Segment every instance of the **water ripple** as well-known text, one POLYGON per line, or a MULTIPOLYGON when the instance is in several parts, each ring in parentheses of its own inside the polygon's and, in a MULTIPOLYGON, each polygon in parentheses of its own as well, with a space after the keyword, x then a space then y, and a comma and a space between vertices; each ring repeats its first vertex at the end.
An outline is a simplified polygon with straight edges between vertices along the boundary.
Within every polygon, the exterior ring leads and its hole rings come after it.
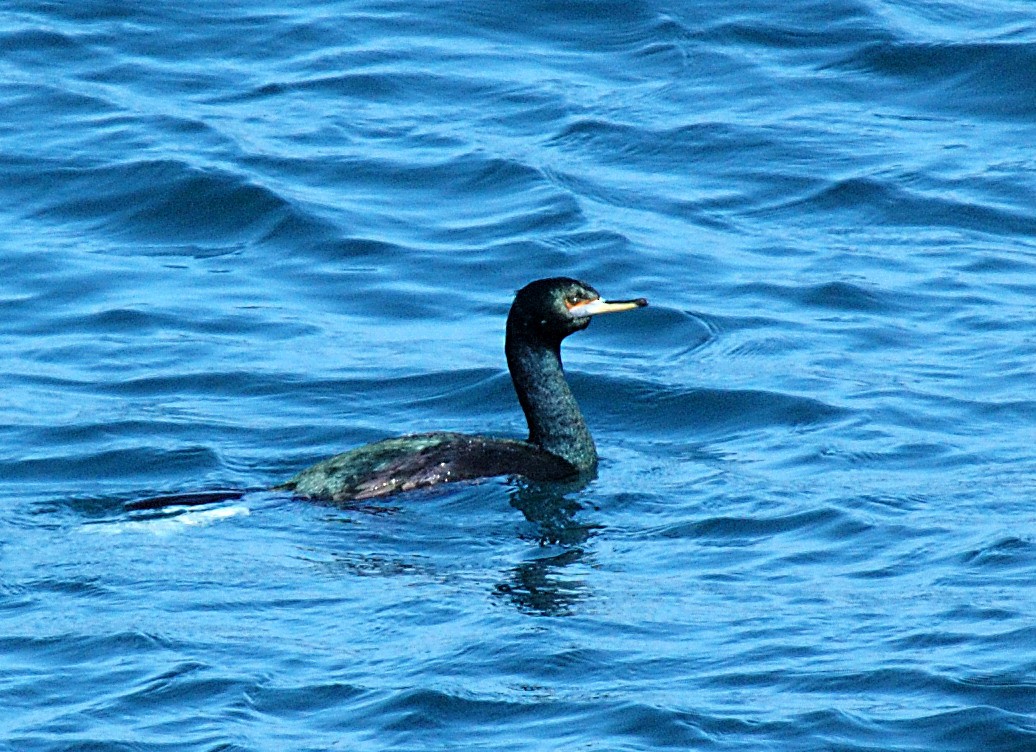
POLYGON ((1034 746, 1033 516, 1034 196, 1034 39, 1031 8, 1020 2, 871 3, 865 0, 665 6, 650 2, 386 3, 30 3, 14 0, 0 17, 0 358, 6 385, 0 396, 0 659, 0 736, 17 749, 444 749, 1031 750, 1034 746), (513 291, 535 277, 581 276, 611 298, 649 297, 647 310, 598 320, 565 343, 566 372, 596 438, 601 466, 588 484, 541 487, 506 477, 352 507, 306 504, 282 494, 252 490, 233 500, 204 491, 264 488, 330 453, 401 432, 443 429, 523 436, 526 428, 503 358, 504 321, 513 291), (165 492, 208 503, 155 509, 140 502, 165 492))

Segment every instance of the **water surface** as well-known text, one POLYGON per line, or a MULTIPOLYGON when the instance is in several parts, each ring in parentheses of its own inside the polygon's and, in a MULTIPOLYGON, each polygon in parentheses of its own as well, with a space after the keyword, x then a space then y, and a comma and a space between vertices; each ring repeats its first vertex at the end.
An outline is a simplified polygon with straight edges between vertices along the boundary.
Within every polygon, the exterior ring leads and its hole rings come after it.
POLYGON ((0 739, 13 750, 220 750, 433 749, 1030 750, 1036 747, 1036 323, 1036 34, 1030 2, 637 3, 165 3, 150 9, 101 0, 68 4, 12 3, 0 15, 0 362, 6 381, 0 400, 0 739), (131 512, 125 503, 152 494, 220 488, 262 489, 337 451, 400 432, 444 429, 521 436, 525 427, 502 360, 503 321, 515 288, 556 273, 586 279, 609 297, 649 297, 651 308, 601 320, 566 343, 566 368, 603 456, 598 479, 583 488, 535 487, 503 478, 338 509, 258 490, 225 504, 131 512))

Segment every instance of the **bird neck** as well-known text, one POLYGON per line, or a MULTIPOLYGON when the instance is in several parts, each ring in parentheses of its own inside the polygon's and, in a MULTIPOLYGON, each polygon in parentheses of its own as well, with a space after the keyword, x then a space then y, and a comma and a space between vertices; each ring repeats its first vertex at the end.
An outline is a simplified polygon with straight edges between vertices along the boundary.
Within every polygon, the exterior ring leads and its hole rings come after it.
POLYGON ((581 472, 593 472, 597 463, 597 454, 594 442, 576 401, 565 379, 560 354, 560 342, 547 342, 537 337, 519 322, 509 320, 505 348, 509 368, 515 390, 526 417, 529 428, 529 441, 570 462, 581 472))

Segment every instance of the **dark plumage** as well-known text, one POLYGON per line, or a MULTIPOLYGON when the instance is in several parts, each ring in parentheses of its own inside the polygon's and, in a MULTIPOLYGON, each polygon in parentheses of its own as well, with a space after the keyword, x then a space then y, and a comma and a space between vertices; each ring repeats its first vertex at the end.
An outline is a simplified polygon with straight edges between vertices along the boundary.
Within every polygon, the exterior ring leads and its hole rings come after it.
POLYGON ((337 501, 371 498, 447 482, 503 475, 520 475, 538 481, 555 481, 592 473, 598 464, 595 445, 575 400, 565 380, 560 355, 561 340, 588 326, 592 315, 647 306, 647 300, 605 302, 591 286, 570 278, 552 278, 535 281, 518 291, 507 318, 505 350, 512 381, 530 428, 527 441, 447 432, 411 435, 381 441, 332 457, 297 474, 279 488, 307 498, 337 501))

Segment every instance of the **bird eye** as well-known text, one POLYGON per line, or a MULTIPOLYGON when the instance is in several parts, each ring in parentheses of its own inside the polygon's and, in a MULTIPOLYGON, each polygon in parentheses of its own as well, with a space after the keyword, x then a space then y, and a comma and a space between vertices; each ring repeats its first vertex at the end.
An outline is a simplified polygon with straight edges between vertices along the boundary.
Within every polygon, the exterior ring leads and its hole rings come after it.
POLYGON ((566 301, 570 307, 577 305, 583 300, 577 295, 571 295, 567 297, 566 301))

